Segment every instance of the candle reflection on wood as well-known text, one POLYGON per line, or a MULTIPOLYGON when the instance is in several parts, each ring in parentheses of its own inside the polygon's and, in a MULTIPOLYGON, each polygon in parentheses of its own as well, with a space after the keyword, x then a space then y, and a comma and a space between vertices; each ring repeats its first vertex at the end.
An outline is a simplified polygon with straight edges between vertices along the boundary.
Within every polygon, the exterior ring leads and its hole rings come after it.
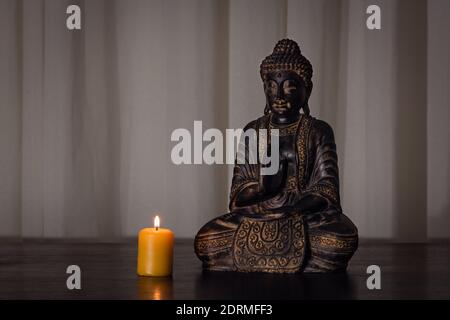
POLYGON ((143 277, 139 277, 137 285, 138 289, 138 299, 147 300, 169 300, 174 299, 173 294, 173 282, 172 278, 143 277))

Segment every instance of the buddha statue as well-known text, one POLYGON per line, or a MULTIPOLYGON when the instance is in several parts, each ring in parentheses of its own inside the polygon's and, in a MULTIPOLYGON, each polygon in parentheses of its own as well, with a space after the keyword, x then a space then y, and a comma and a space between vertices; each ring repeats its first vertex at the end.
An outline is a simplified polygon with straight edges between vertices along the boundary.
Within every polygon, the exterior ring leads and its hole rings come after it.
POLYGON ((277 43, 272 53, 262 61, 260 68, 266 99, 264 115, 246 125, 243 131, 267 129, 269 133, 278 128, 279 146, 279 169, 274 175, 260 175, 261 163, 235 163, 233 174, 229 205, 230 212, 211 220, 202 227, 195 238, 195 251, 205 270, 283 273, 345 271, 348 263, 358 246, 357 228, 342 211, 340 203, 337 157, 333 130, 327 123, 311 116, 308 103, 312 88, 312 67, 309 61, 303 56, 297 42, 285 38, 277 43))

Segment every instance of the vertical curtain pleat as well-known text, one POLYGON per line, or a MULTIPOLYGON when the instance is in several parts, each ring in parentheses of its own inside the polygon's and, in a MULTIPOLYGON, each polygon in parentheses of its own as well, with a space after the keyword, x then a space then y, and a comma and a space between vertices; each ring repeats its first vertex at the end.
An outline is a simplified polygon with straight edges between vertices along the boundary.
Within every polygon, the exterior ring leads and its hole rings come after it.
POLYGON ((335 130, 339 161, 343 210, 358 226, 361 237, 417 241, 435 237, 450 237, 446 226, 450 222, 449 195, 449 95, 447 90, 450 46, 446 33, 450 12, 447 1, 377 1, 382 11, 382 30, 368 30, 365 26, 369 1, 345 0, 257 0, 84 1, 54 0, 0 0, 0 123, 1 127, 0 146, 0 236, 16 237, 73 238, 83 237, 107 240, 136 235, 138 229, 151 224, 152 213, 160 212, 163 225, 170 226, 178 237, 193 237, 198 229, 211 218, 226 212, 232 166, 220 165, 173 165, 170 158, 173 143, 169 137, 175 128, 185 128, 193 132, 194 120, 203 120, 203 130, 241 127, 263 113, 265 100, 258 66, 270 52, 277 40, 286 37, 295 39, 314 66, 313 92, 309 103, 312 115, 329 122, 335 130), (82 31, 70 31, 65 28, 68 4, 78 4, 82 10, 82 31))

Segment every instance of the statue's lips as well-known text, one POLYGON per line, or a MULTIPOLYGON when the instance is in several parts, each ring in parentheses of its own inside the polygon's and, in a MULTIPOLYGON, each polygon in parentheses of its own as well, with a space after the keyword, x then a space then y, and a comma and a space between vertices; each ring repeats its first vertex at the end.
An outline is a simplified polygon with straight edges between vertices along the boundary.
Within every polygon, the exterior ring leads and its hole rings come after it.
POLYGON ((284 110, 288 109, 288 108, 287 104, 274 104, 273 107, 274 109, 279 110, 284 110))

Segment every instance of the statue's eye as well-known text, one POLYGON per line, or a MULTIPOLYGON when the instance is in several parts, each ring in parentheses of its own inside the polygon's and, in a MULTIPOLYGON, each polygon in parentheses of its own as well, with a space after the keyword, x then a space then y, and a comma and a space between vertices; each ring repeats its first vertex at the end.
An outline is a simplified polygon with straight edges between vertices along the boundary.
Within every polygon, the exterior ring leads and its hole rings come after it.
POLYGON ((288 80, 284 82, 283 85, 284 92, 287 94, 291 93, 297 90, 297 86, 291 81, 288 80))
POLYGON ((292 93, 296 91, 297 89, 297 87, 295 86, 285 86, 284 89, 285 93, 292 93))
POLYGON ((272 92, 276 92, 277 88, 277 84, 273 81, 269 81, 268 86, 267 85, 268 90, 272 92))

